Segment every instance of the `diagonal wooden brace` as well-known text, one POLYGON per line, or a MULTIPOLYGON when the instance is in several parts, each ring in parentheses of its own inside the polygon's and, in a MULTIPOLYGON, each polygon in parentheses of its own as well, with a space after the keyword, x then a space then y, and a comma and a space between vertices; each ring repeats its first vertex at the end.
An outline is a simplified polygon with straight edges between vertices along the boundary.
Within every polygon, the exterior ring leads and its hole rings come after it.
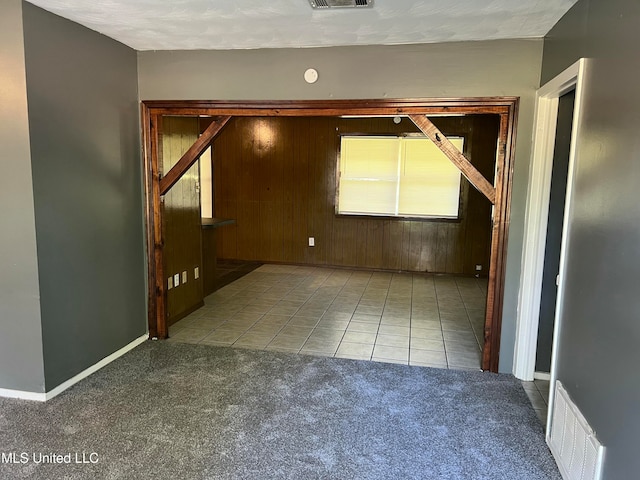
POLYGON ((409 117, 415 124, 449 159, 461 172, 474 187, 484 195, 493 204, 495 204, 496 191, 494 187, 469 161, 425 115, 409 115, 409 117))
POLYGON ((231 116, 221 116, 214 120, 180 159, 160 181, 160 195, 165 195, 180 179, 198 159, 229 120, 231 116))

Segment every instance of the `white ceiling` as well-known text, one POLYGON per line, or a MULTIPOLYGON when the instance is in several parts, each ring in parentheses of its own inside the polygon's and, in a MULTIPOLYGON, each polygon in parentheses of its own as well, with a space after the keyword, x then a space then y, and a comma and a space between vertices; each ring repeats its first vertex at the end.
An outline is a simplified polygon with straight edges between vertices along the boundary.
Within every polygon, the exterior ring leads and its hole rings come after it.
POLYGON ((28 0, 33 4, 104 34, 138 50, 236 49, 427 43, 497 39, 543 37, 577 0, 375 0, 373 8, 361 8, 313 10, 307 0, 28 0))

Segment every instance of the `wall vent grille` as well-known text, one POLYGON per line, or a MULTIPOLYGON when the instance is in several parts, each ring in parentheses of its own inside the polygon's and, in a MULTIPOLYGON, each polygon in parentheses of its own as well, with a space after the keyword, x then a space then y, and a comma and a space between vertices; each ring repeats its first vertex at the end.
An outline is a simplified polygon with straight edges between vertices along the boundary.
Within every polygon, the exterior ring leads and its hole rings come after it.
POLYGON ((604 447, 597 439, 593 431, 582 414, 567 393, 560 381, 556 381, 555 396, 553 406, 551 429, 547 441, 561 472, 563 479, 568 480, 600 480, 604 455, 604 447))
POLYGON ((341 8, 367 7, 371 7, 373 4, 373 0, 309 0, 309 2, 314 9, 341 8))

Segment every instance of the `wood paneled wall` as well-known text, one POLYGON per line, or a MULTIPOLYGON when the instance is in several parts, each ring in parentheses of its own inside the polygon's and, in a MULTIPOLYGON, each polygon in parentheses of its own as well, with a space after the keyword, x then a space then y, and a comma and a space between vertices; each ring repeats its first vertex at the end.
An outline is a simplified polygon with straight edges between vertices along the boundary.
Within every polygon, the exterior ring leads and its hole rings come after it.
MULTIPOLYGON (((198 188, 199 176, 199 167, 197 162, 187 172, 167 193, 163 198, 162 213, 163 217, 164 261, 165 283, 171 275, 180 274, 180 284, 167 291, 167 314, 168 324, 172 324, 202 304, 203 295, 202 274, 200 197, 198 188), (194 267, 199 267, 200 273, 199 278, 195 280, 194 267), (182 274, 187 271, 187 282, 183 283, 182 274)), ((162 120, 160 147, 159 151, 160 171, 165 175, 196 140, 199 134, 199 123, 197 117, 175 117, 165 116, 162 120)))
MULTIPOLYGON (((306 118, 284 117, 239 117, 231 120, 213 143, 214 183, 214 211, 216 217, 236 219, 236 223, 219 231, 218 254, 220 258, 302 264, 344 266, 406 271, 474 274, 476 264, 483 265, 483 274, 488 271, 490 248, 491 204, 464 179, 462 217, 459 221, 415 220, 336 216, 335 209, 337 163, 341 135, 358 133, 385 134, 416 132, 418 128, 406 117, 398 126, 389 118, 367 118, 349 119, 332 117, 306 118), (308 237, 315 237, 315 247, 308 247, 308 237)), ((498 116, 478 115, 475 116, 434 118, 434 124, 446 134, 465 136, 465 152, 473 164, 493 183, 498 126, 498 116)))

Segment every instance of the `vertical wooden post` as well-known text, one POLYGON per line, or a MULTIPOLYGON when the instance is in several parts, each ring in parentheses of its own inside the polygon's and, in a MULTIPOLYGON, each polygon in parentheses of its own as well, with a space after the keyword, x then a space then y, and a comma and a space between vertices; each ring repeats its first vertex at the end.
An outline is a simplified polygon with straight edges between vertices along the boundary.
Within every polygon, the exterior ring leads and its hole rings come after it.
POLYGON ((154 227, 153 235, 154 245, 155 278, 156 318, 156 334, 157 338, 165 339, 168 338, 168 330, 166 322, 166 304, 167 300, 165 283, 164 278, 164 270, 163 251, 164 247, 163 232, 163 217, 162 212, 163 208, 160 190, 160 177, 161 177, 159 156, 160 142, 160 133, 162 130, 162 119, 161 115, 152 115, 152 131, 153 138, 151 154, 153 177, 153 189, 152 193, 153 205, 154 227))
POLYGON ((515 131, 517 111, 517 104, 510 106, 510 112, 501 114, 496 163, 496 172, 494 182, 496 193, 495 202, 492 219, 492 233, 490 263, 484 335, 484 344, 482 362, 482 369, 497 373, 499 366, 499 359, 506 260, 506 251, 510 214, 511 180, 513 172, 513 166, 511 161, 515 139, 515 131))
POLYGON ((162 209, 160 192, 159 149, 159 133, 161 126, 161 115, 150 113, 149 109, 143 102, 142 107, 143 139, 143 151, 145 170, 145 198, 147 214, 146 230, 147 234, 148 266, 148 325, 150 338, 167 338, 168 334, 165 318, 166 306, 166 294, 164 282, 163 263, 162 216, 162 209))
POLYGON ((154 243, 153 238, 154 221, 152 193, 153 189, 153 177, 151 157, 152 140, 151 139, 152 134, 150 113, 149 108, 145 103, 141 103, 142 143, 145 204, 146 215, 145 216, 147 261, 147 269, 148 273, 147 280, 148 293, 147 293, 148 323, 149 336, 152 338, 157 336, 156 323, 155 278, 155 264, 153 260, 154 243))

